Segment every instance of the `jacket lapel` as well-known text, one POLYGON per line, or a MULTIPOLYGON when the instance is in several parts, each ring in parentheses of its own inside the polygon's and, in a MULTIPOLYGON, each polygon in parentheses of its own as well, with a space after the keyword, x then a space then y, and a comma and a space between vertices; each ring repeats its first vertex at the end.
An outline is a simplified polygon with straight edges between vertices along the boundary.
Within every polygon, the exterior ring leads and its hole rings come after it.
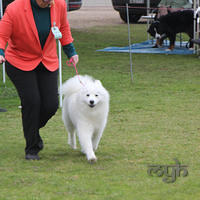
POLYGON ((53 24, 56 20, 55 11, 56 7, 55 9, 55 4, 53 4, 50 9, 51 21, 51 26, 52 28, 54 24, 53 24))
MULTIPOLYGON (((50 11, 51 22, 51 26, 52 28, 54 24, 52 23, 56 22, 56 16, 55 15, 56 13, 55 8, 56 10, 55 4, 51 6, 50 11)), ((50 31, 44 46, 43 49, 44 51, 46 49, 46 45, 48 45, 48 42, 53 38, 51 37, 55 37, 51 35, 53 35, 51 29, 50 30, 50 31)))
POLYGON ((24 10, 25 8, 25 15, 30 26, 31 30, 36 38, 40 46, 41 46, 40 43, 40 42, 37 29, 34 19, 32 10, 31 5, 31 4, 30 0, 23 1, 25 2, 24 10))

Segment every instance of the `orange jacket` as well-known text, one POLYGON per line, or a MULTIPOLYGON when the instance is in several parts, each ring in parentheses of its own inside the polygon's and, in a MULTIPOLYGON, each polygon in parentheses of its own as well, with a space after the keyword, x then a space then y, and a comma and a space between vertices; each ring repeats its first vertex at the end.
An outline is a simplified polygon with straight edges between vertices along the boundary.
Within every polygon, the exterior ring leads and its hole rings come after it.
MULTIPOLYGON (((5 56, 6 60, 14 66, 24 71, 28 71, 32 70, 37 67, 37 66, 41 61, 47 69, 51 71, 55 71, 58 67, 58 62, 56 41, 51 31, 42 50, 39 38, 33 15, 30 0, 15 0, 13 3, 9 4, 3 17, 0 23, 0 48, 5 49, 7 42, 8 44, 6 49, 5 56)), ((66 45, 73 42, 69 25, 67 18, 66 4, 64 0, 55 0, 54 6, 53 4, 50 9, 51 19, 51 26, 55 22, 62 34, 62 38, 60 40, 62 46, 66 45)))

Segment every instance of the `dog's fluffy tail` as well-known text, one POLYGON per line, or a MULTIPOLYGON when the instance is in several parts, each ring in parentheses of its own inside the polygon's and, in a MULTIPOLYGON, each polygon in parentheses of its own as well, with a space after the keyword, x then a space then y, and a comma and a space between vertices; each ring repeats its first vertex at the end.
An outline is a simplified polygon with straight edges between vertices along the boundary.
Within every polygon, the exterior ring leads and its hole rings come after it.
POLYGON ((87 75, 77 75, 69 79, 64 83, 63 82, 62 89, 62 95, 64 95, 64 97, 68 97, 75 93, 77 93, 80 89, 88 84, 88 82, 94 82, 94 79, 91 77, 87 75))
POLYGON ((68 97, 70 96, 74 93, 78 92, 81 88, 82 87, 78 78, 78 76, 75 76, 69 79, 64 83, 63 82, 62 89, 62 95, 66 96, 64 97, 68 97))

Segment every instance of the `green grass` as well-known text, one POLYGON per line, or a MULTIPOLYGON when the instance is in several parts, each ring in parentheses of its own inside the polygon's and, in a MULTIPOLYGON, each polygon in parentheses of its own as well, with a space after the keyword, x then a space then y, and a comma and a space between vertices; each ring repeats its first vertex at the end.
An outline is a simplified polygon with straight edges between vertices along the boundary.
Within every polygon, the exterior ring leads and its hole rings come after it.
MULTIPOLYGON (((108 123, 97 152, 98 162, 93 165, 88 164, 85 157, 77 150, 71 150, 67 143, 67 135, 61 119, 61 109, 57 113, 40 132, 46 146, 40 154, 41 160, 28 162, 24 160, 24 140, 22 131, 20 110, 17 108, 20 103, 12 83, 7 78, 6 87, 0 82, 0 106, 6 108, 8 112, 0 114, 0 200, 82 200, 86 199, 97 200, 186 200, 200 200, 199 186, 200 162, 200 122, 200 62, 196 55, 165 55, 133 54, 133 62, 134 80, 132 84, 130 78, 129 55, 125 53, 113 53, 95 52, 99 49, 109 46, 122 46, 127 45, 127 25, 120 25, 111 27, 99 27, 83 30, 72 30, 76 48, 80 56, 78 68, 80 74, 89 74, 101 80, 110 93, 111 98, 109 118, 108 123), (169 184, 163 182, 161 177, 147 175, 147 166, 154 164, 170 165, 174 164, 173 158, 178 158, 181 164, 188 165, 189 176, 185 177, 178 177, 175 183, 169 184)), ((146 40, 146 25, 138 24, 131 27, 132 34, 131 39, 135 42, 140 42, 146 40)), ((67 67, 64 63, 63 70, 63 81, 75 74, 75 69, 67 67)), ((0 80, 3 80, 1 72, 0 80)), ((63 64, 65 60, 63 55, 63 64)))

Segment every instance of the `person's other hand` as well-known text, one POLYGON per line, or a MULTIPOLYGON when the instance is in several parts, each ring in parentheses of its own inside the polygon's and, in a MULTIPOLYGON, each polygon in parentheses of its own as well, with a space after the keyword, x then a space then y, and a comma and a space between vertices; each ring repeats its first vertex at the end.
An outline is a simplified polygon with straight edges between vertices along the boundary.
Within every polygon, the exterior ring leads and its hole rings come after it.
POLYGON ((69 59, 73 61, 72 62, 76 65, 77 64, 79 60, 79 56, 77 55, 75 55, 73 56, 69 59))
POLYGON ((1 64, 6 61, 4 57, 5 56, 0 55, 0 64, 1 64))

